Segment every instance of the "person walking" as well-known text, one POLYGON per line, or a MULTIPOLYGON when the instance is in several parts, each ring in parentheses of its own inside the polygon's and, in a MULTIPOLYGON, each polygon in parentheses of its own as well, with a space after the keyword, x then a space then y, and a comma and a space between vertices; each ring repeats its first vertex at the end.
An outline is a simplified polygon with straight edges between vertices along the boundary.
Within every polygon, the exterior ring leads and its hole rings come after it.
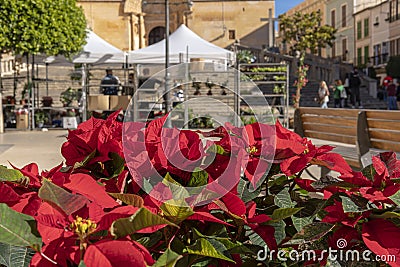
POLYGON ((328 87, 325 81, 321 81, 318 92, 319 100, 320 100, 321 108, 328 108, 329 96, 330 95, 328 87))
POLYGON ((353 71, 354 72, 350 73, 349 82, 350 90, 352 97, 352 108, 355 108, 356 104, 358 108, 363 108, 360 97, 360 89, 361 81, 357 67, 354 67, 353 71))
POLYGON ((347 97, 347 95, 344 87, 342 84, 341 79, 340 81, 339 79, 335 81, 334 92, 334 96, 333 94, 334 100, 334 107, 337 108, 344 108, 345 100, 347 97))
POLYGON ((397 105, 396 100, 397 102, 396 91, 396 86, 393 82, 393 80, 391 80, 390 79, 389 84, 387 87, 387 91, 388 109, 391 110, 397 110, 397 105))

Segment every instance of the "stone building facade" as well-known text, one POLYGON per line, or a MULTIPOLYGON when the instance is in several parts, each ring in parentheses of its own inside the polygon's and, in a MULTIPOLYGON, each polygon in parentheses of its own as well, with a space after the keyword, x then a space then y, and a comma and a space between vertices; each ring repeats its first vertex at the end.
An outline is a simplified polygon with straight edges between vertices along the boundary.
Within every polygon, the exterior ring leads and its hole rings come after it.
MULTIPOLYGON (((236 42, 240 42, 241 46, 263 49, 268 43, 269 30, 267 17, 271 8, 274 17, 275 5, 275 0, 263 0, 241 1, 235 0, 225 1, 197 0, 193 1, 187 0, 169 0, 170 20, 170 30, 171 34, 179 25, 184 24, 197 34, 206 40, 220 47, 229 47, 236 42)), ((79 0, 78 4, 84 9, 89 28, 108 42, 125 51, 139 49, 164 39, 165 29, 165 1, 158 0, 79 0)))

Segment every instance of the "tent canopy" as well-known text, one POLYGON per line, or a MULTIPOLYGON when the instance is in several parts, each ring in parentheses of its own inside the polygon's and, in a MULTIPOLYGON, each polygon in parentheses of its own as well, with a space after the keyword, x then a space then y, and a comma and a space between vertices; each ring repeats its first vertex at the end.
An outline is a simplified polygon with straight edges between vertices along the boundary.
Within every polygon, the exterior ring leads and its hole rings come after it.
POLYGON ((86 40, 87 42, 83 49, 81 53, 73 59, 73 63, 97 63, 95 64, 104 63, 125 63, 125 56, 123 51, 110 44, 96 34, 92 31, 88 30, 88 32, 86 40))
MULTIPOLYGON (((181 54, 185 59, 188 52, 188 58, 196 58, 220 60, 234 60, 234 53, 230 51, 217 46, 203 39, 196 34, 184 25, 182 24, 178 29, 169 36, 169 59, 171 63, 180 63, 181 54)), ((145 48, 129 52, 128 59, 129 63, 135 63, 140 64, 151 63, 158 64, 165 63, 165 39, 161 41, 145 48)))
MULTIPOLYGON (((73 63, 102 64, 103 63, 126 63, 126 58, 125 53, 121 50, 110 44, 93 32, 94 31, 87 30, 86 43, 81 52, 77 55, 73 57, 72 62, 73 63)), ((45 58, 42 62, 56 65, 71 64, 71 61, 67 59, 63 56, 50 56, 45 58)))

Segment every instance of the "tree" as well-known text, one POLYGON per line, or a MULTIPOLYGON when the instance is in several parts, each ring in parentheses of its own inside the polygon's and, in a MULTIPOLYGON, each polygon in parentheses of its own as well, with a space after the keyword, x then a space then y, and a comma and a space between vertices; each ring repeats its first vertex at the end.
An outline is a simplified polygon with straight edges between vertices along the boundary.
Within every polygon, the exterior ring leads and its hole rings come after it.
MULTIPOLYGON (((82 48, 86 41, 86 20, 84 14, 83 9, 76 5, 76 0, 2 0, 0 6, 0 59, 2 53, 11 53, 15 55, 33 55, 41 53, 49 55, 63 55, 67 57, 79 52, 82 48)), ((0 111, 0 124, 3 125, 2 113, 0 111)), ((2 88, 1 76, 0 78, 0 91, 2 88)), ((0 133, 3 131, 0 126, 0 133)), ((0 110, 2 110, 1 103, 0 104, 0 110)), ((28 77, 28 83, 30 82, 28 77)))
POLYGON ((326 25, 321 26, 322 17, 320 11, 315 11, 313 12, 303 14, 297 11, 294 15, 290 16, 283 15, 279 16, 279 23, 281 35, 283 38, 283 42, 287 43, 295 54, 299 57, 298 74, 298 79, 296 85, 296 94, 294 98, 294 107, 299 107, 300 99, 301 95, 300 92, 307 82, 307 72, 308 68, 304 63, 305 56, 307 52, 315 54, 319 48, 325 48, 327 45, 332 46, 335 39, 334 35, 336 31, 333 27, 326 25))
POLYGON ((76 5, 76 0, 3 0, 0 9, 0 48, 3 52, 23 55, 26 54, 33 54, 44 53, 48 55, 64 55, 68 57, 80 51, 85 43, 86 35, 86 20, 82 9, 76 5))
POLYGON ((391 56, 387 64, 386 69, 387 75, 392 77, 395 78, 400 78, 400 56, 391 56))

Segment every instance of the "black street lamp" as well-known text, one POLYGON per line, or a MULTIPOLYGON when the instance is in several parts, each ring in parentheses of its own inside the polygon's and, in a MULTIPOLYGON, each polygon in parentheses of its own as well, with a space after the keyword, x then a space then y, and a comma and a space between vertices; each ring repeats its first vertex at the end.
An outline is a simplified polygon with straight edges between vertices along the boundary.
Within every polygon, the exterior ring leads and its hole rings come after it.
MULTIPOLYGON (((169 41, 170 23, 170 16, 169 7, 170 3, 169 0, 165 0, 164 3, 160 2, 151 2, 143 1, 143 4, 164 4, 165 10, 165 75, 164 92, 165 114, 169 113, 171 110, 171 103, 169 90, 168 90, 170 82, 170 74, 168 69, 170 65, 169 41)), ((188 0, 184 2, 174 2, 171 4, 177 5, 186 3, 190 8, 193 4, 192 0, 188 0)), ((168 118, 165 123, 166 127, 170 128, 171 126, 172 128, 171 122, 168 118)))

